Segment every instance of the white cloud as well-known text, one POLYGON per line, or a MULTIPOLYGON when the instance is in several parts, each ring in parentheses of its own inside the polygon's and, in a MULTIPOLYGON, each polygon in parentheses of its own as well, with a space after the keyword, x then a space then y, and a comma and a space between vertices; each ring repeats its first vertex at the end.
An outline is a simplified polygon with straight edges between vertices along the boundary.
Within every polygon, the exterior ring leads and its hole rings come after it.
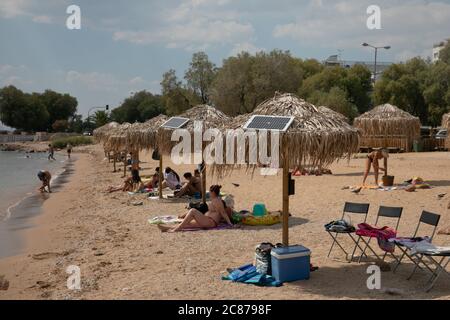
POLYGON ((159 24, 150 30, 126 30, 114 32, 113 39, 117 41, 127 41, 136 44, 144 45, 151 44, 161 44, 168 48, 182 48, 188 51, 206 49, 213 46, 230 45, 251 41, 254 37, 255 30, 249 22, 241 22, 239 19, 239 13, 234 9, 229 9, 225 7, 233 0, 221 0, 217 1, 209 0, 190 0, 174 8, 169 8, 161 12, 162 19, 159 24))
POLYGON ((33 17, 32 21, 38 23, 50 24, 54 21, 53 20, 50 16, 42 15, 38 15, 33 17))
POLYGON ((24 0, 1 0, 0 3, 0 16, 4 17, 5 18, 14 18, 14 17, 26 14, 26 9, 28 8, 29 4, 30 1, 24 0))
POLYGON ((252 43, 248 42, 241 42, 243 43, 239 43, 235 44, 233 48, 230 53, 231 56, 235 56, 240 53, 244 52, 248 52, 249 53, 254 54, 258 52, 266 50, 264 48, 260 48, 256 46, 252 43))
POLYGON ((23 65, 15 66, 7 64, 3 64, 5 65, 0 65, 0 87, 11 85, 17 86, 18 87, 22 87, 31 84, 32 82, 28 73, 28 69, 23 65))
POLYGON ((273 37, 280 39, 290 39, 305 45, 313 45, 317 47, 327 48, 331 47, 344 49, 360 47, 361 43, 368 42, 374 45, 392 45, 391 55, 399 60, 420 55, 425 57, 431 55, 431 48, 434 42, 448 38, 450 27, 450 3, 414 0, 410 1, 394 1, 380 0, 382 30, 368 30, 366 26, 367 15, 366 11, 368 4, 363 1, 350 0, 352 1, 339 2, 313 10, 308 10, 301 15, 298 20, 276 25, 272 33, 273 37))
POLYGON ((145 80, 142 76, 137 76, 127 79, 120 78, 112 74, 97 72, 82 72, 71 70, 65 74, 65 80, 67 84, 83 88, 90 91, 105 92, 129 92, 143 90, 154 90, 155 86, 153 82, 145 80))

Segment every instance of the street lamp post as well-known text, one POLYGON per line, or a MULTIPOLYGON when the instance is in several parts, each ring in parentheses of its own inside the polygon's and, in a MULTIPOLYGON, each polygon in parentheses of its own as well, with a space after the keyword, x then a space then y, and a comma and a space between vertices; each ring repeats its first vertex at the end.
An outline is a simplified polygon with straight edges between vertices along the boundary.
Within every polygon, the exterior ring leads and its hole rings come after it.
POLYGON ((362 46, 366 47, 370 47, 374 49, 375 51, 374 69, 374 73, 373 80, 374 85, 375 85, 377 74, 377 65, 378 49, 383 49, 388 50, 392 47, 390 46, 383 46, 379 47, 373 46, 367 43, 363 43, 362 46))
POLYGON ((91 124, 90 116, 90 112, 97 109, 105 109, 107 112, 109 109, 109 105, 104 106, 106 107, 93 107, 88 110, 88 114, 87 121, 88 119, 89 129, 91 124))

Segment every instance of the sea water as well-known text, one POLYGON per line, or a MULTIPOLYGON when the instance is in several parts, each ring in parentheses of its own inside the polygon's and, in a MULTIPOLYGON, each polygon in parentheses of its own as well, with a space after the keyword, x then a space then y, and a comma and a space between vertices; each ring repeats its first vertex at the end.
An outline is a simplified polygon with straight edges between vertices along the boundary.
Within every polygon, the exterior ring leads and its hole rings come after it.
POLYGON ((66 156, 55 154, 56 161, 48 161, 46 153, 28 153, 12 151, 0 151, 0 258, 19 253, 20 241, 19 231, 24 229, 30 227, 29 218, 39 213, 43 201, 48 198, 48 194, 41 194, 37 190, 41 184, 37 176, 38 170, 48 170, 52 175, 52 182, 56 181, 58 177, 64 174, 68 164, 66 156))

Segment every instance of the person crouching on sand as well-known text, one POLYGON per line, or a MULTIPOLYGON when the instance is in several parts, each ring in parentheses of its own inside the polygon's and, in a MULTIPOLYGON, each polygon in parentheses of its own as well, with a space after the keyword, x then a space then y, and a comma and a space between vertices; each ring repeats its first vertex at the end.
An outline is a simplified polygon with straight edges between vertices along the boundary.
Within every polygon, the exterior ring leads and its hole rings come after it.
POLYGON ((45 188, 47 187, 49 193, 51 193, 50 183, 51 177, 51 176, 50 172, 42 170, 41 169, 38 173, 38 177, 41 182, 42 180, 42 185, 39 189, 40 192, 45 192, 45 188))
POLYGON ((225 207, 220 195, 221 186, 215 185, 210 187, 211 202, 209 205, 209 210, 204 215, 196 209, 190 209, 184 217, 182 222, 177 226, 173 227, 162 225, 158 225, 159 229, 163 232, 177 232, 186 229, 198 228, 199 229, 203 228, 208 229, 216 228, 223 219, 227 224, 232 225, 229 217, 226 212, 225 207))
POLYGON ((371 167, 373 166, 374 171, 375 175, 375 183, 378 187, 379 170, 380 170, 384 171, 387 176, 387 169, 388 165, 387 163, 389 156, 388 150, 384 149, 378 149, 368 154, 366 162, 366 166, 364 176, 363 183, 364 187, 366 183, 366 180, 370 172, 371 167), (380 167, 379 164, 379 160, 380 160, 383 159, 384 163, 384 167, 380 167))

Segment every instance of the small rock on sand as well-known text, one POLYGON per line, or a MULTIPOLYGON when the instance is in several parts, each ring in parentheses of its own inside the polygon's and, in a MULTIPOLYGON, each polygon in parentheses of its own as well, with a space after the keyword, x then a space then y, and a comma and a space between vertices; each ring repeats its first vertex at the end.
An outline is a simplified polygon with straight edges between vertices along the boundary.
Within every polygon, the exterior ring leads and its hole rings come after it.
POLYGON ((9 281, 5 279, 5 276, 4 275, 0 275, 0 290, 4 290, 4 291, 8 290, 9 286, 9 281))

